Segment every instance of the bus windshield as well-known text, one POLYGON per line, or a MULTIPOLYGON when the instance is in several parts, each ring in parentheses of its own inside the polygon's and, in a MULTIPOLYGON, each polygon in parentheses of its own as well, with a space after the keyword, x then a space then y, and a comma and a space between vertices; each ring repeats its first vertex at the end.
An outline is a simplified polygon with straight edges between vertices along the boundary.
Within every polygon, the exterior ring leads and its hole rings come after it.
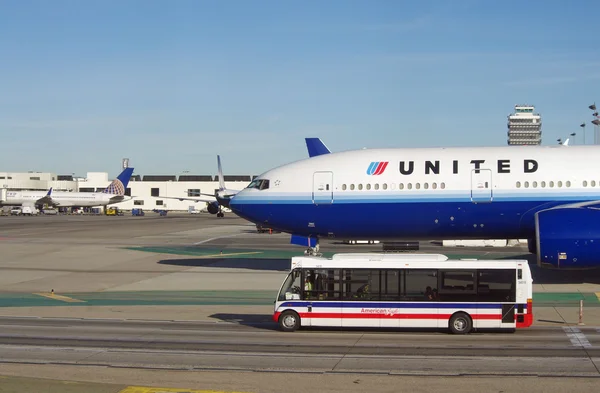
POLYGON ((278 296, 278 300, 281 301, 297 299, 300 299, 301 289, 301 270, 293 270, 287 277, 283 285, 278 296))

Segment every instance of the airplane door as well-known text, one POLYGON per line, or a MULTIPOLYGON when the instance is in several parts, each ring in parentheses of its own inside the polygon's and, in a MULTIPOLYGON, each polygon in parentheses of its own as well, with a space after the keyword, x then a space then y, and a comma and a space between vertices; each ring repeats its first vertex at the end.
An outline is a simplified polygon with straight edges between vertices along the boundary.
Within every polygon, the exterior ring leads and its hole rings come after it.
POLYGON ((332 204, 333 200, 333 172, 315 172, 313 176, 313 203, 318 205, 319 204, 332 204))
POLYGON ((492 173, 490 169, 473 169, 471 173, 471 199, 473 203, 487 203, 491 202, 493 198, 492 187, 492 173))

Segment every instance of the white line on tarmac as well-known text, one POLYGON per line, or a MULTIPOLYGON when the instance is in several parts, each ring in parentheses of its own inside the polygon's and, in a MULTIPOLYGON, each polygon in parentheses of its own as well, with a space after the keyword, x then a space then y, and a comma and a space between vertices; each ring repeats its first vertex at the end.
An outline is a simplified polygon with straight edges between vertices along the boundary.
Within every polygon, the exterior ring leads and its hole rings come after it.
POLYGON ((192 244, 194 245, 198 245, 203 244, 216 240, 224 238, 228 238, 238 236, 245 234, 246 233, 235 233, 237 234, 225 235, 211 238, 198 242, 192 244))
POLYGON ((579 328, 571 326, 564 326, 563 329, 570 340, 572 345, 575 346, 588 348, 592 346, 586 336, 581 331, 579 328))

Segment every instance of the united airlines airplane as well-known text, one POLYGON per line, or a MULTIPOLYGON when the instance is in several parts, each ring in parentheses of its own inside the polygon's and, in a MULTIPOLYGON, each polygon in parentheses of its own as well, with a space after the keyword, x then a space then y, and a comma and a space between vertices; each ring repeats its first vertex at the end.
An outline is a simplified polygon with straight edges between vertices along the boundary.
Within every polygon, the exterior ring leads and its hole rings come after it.
POLYGON ((292 243, 308 246, 308 253, 318 252, 318 238, 361 239, 491 239, 528 238, 530 251, 537 254, 539 266, 562 268, 587 268, 600 267, 600 146, 557 146, 518 146, 471 148, 370 149, 324 154, 278 167, 261 174, 245 189, 235 195, 230 202, 231 209, 240 217, 292 234, 292 243))
POLYGON ((126 168, 121 173, 106 189, 101 192, 92 193, 86 192, 56 192, 51 189, 48 192, 44 191, 6 191, 6 199, 1 203, 5 205, 48 205, 64 207, 71 207, 73 206, 82 207, 105 206, 109 204, 122 202, 128 199, 125 195, 125 191, 134 169, 135 168, 126 168))

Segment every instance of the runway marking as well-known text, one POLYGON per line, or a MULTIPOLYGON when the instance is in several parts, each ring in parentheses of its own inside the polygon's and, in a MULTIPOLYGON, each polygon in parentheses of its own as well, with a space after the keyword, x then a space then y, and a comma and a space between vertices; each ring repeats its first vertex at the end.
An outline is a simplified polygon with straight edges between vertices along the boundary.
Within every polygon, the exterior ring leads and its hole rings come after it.
POLYGON ((63 301, 69 303, 79 303, 84 302, 86 301, 76 299, 61 295, 58 295, 54 293, 34 293, 34 295, 36 295, 56 300, 63 301))
POLYGON ((216 390, 199 390, 187 389, 165 388, 158 388, 146 387, 134 386, 130 386, 122 390, 118 393, 243 393, 245 392, 240 392, 216 390))
POLYGON ((575 346, 587 348, 592 347, 592 346, 586 336, 581 331, 579 328, 571 326, 564 326, 563 329, 570 340, 572 345, 575 346))
POLYGON ((193 243, 195 245, 199 245, 203 244, 216 240, 224 238, 235 237, 241 235, 245 233, 238 233, 234 234, 226 235, 210 238, 199 242, 193 243))
POLYGON ((254 252, 246 252, 228 253, 224 253, 205 255, 201 255, 197 256, 198 259, 205 258, 223 257, 228 256, 244 255, 259 254, 264 253, 261 251, 256 251, 254 252))

